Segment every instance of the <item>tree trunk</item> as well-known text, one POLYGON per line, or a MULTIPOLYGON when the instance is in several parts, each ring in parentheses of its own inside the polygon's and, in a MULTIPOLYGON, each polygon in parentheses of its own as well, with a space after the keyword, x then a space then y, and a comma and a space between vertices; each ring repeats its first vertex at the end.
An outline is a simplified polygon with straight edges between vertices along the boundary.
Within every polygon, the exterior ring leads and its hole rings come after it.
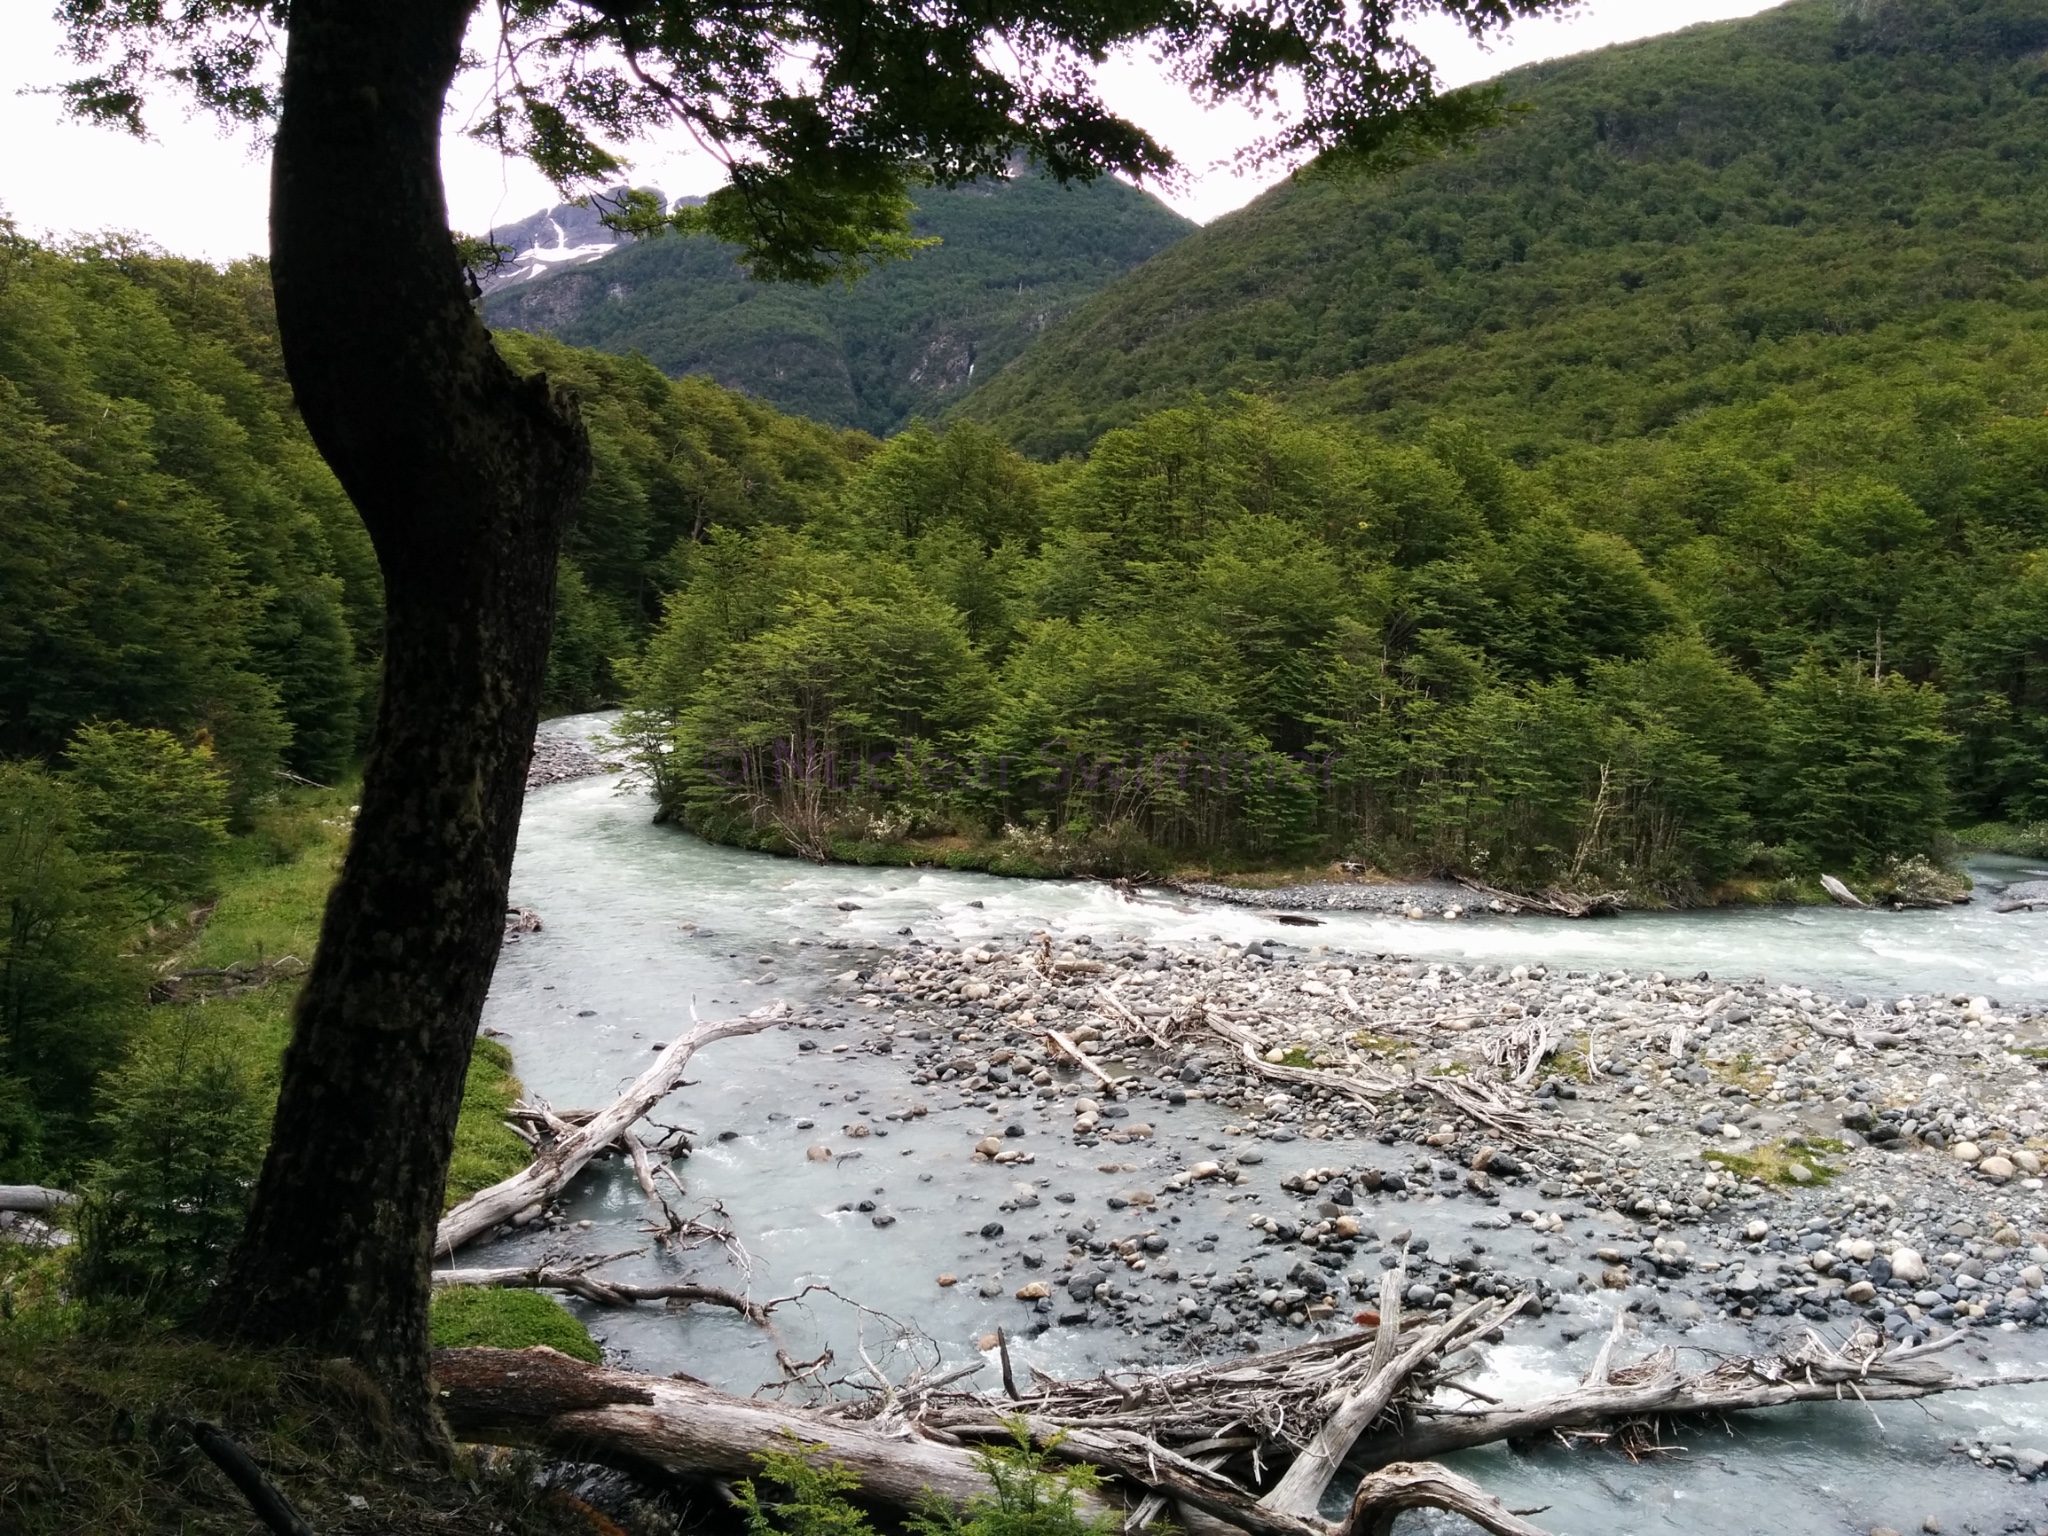
POLYGON ((589 476, 589 449, 572 399, 504 365, 472 307, 449 230, 437 163, 443 107, 474 0, 293 0, 273 169, 271 266, 285 361, 306 426, 362 517, 378 554, 387 602, 382 688, 355 831, 297 1010, 271 1140, 250 1219, 209 1317, 215 1331, 256 1342, 304 1344, 354 1357, 391 1393, 397 1421, 415 1434, 430 1433, 426 1310, 431 1249, 475 1027, 494 966, 551 631, 557 546, 589 476))

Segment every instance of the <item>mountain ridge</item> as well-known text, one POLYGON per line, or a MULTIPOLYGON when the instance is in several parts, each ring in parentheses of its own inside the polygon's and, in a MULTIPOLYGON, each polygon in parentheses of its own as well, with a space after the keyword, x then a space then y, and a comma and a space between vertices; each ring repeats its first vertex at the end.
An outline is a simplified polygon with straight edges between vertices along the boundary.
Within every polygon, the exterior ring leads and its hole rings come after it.
POLYGON ((750 282, 735 264, 732 249, 706 237, 667 235, 606 252, 601 260, 488 294, 483 311, 492 326, 528 330, 617 354, 641 352, 670 377, 699 374, 779 408, 831 425, 887 433, 921 414, 935 414, 1022 350, 1028 340, 1086 296, 1196 227, 1150 195, 1112 179, 1063 188, 1043 178, 1022 176, 1007 181, 920 192, 913 226, 943 243, 845 287, 815 289, 750 282))

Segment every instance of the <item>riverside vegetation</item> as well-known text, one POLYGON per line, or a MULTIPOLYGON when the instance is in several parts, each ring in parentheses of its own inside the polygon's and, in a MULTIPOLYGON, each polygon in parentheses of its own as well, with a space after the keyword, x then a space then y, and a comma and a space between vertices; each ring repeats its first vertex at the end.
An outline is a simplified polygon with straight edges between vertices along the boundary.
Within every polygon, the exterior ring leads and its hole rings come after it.
MULTIPOLYGON (((1886 9, 1906 30, 1821 46, 1817 5, 1553 70, 1616 131, 1573 139, 1537 111, 1467 159, 1418 168, 1382 191, 1307 181, 1174 250, 1130 282, 1185 287, 1174 266, 1317 209, 1417 210, 1449 179, 1485 191, 1538 151, 1575 218, 1498 262, 1393 264, 1417 303, 1509 283, 1468 315, 1381 327, 1379 374, 1246 338, 1288 365, 1247 372, 1186 362, 1128 390, 1108 347, 1065 371, 1115 381, 1115 407, 1080 415, 997 388, 943 430, 916 423, 888 442, 783 415, 727 390, 537 336, 501 335, 505 355, 581 392, 597 473, 562 566, 548 698, 561 711, 618 703, 665 815, 711 837, 818 857, 942 861, 1021 873, 1247 870, 1355 859, 1393 871, 1460 871, 1502 886, 1620 888, 1648 902, 1795 895, 1828 870, 1872 893, 1913 886, 1954 836, 1981 846, 2040 847, 2048 801, 2048 423, 2039 378, 2039 246, 2006 217, 2035 186, 2036 35, 2017 11, 1929 2, 1886 9), (1731 57, 1764 97, 1794 78, 1819 102, 1907 105, 1969 153, 1931 161, 1932 128, 1883 180, 1859 149, 1884 125, 1732 111, 1706 139, 1664 128, 1731 57), (1648 330, 1700 321, 1667 307, 1676 292, 1720 293, 1721 317, 1698 347, 1637 346, 1648 330), (1795 145, 1817 157, 1800 196, 1732 195, 1795 145), (1031 414, 1069 424, 1052 465, 1010 447, 1031 414), (1817 267, 1868 311, 1779 302, 1817 267), (1578 296, 1562 309, 1533 301, 1547 283, 1578 296)), ((75 1254, 0 1246, 8 1297, 31 1300, 7 1367, 26 1381, 100 1318, 189 1312, 236 1232, 262 1145, 295 983, 340 852, 378 657, 382 597, 366 537, 292 411, 260 263, 213 269, 112 241, 51 250, 6 231, 0 248, 0 1178, 84 1188, 75 1254)), ((450 1193, 480 1185, 526 1154, 496 1122, 513 1089, 504 1052, 479 1044, 450 1193)), ((233 1399, 241 1366, 212 1356, 191 1372, 233 1399)), ((1425 240, 1411 217, 1400 240, 1453 255, 1485 242, 1425 240)), ((296 1376, 256 1395, 305 1406, 296 1376)))

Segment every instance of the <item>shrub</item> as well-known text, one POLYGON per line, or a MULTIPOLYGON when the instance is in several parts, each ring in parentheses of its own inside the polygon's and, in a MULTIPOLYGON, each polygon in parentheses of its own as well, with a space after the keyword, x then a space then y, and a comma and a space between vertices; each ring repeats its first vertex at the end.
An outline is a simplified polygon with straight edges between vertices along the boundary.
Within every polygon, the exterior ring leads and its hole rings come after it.
POLYGON ((0 1181, 33 1180, 63 1173, 90 1120, 94 1079, 118 1058, 144 994, 137 968, 121 951, 134 916, 113 864, 85 846, 90 837, 71 787, 33 763, 0 762, 0 1106, 0 1181))
POLYGON ((266 1144, 271 1103, 262 1045, 224 1022, 225 1010, 188 1005, 159 1008, 122 1065, 104 1080, 99 1124, 107 1156, 95 1165, 80 1213, 78 1282, 83 1295, 133 1297, 167 1316, 185 1316, 203 1304, 242 1227, 266 1144))
POLYGON ((548 1296, 536 1291, 477 1287, 443 1287, 433 1295, 430 1312, 430 1337, 435 1348, 486 1347, 517 1349, 544 1346, 592 1364, 601 1362, 601 1352, 580 1320, 548 1296))

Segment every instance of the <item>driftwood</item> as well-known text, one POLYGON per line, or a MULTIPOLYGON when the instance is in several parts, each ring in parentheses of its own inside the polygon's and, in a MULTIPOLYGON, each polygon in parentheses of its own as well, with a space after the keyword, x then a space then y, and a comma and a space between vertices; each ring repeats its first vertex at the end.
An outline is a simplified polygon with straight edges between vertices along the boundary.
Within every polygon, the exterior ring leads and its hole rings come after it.
POLYGON ((1248 1070, 1267 1080, 1336 1092, 1368 1104, 1411 1090, 1428 1092, 1456 1112, 1492 1130, 1505 1139, 1525 1147, 1562 1138, 1584 1142, 1584 1136, 1562 1130, 1510 1096, 1509 1088, 1453 1077, 1412 1077, 1366 1071, 1303 1068, 1265 1061, 1251 1033, 1203 1009, 1202 1020, 1210 1030, 1236 1045, 1248 1070))
POLYGON ((77 1204, 78 1196, 74 1193, 58 1189, 34 1185, 0 1185, 0 1211, 43 1213, 61 1209, 77 1204))
POLYGON ((1361 1479, 1346 1523, 1350 1536, 1390 1536, 1398 1514, 1417 1507, 1434 1507, 1459 1514, 1496 1536, 1546 1536, 1545 1532, 1504 1507, 1498 1499, 1448 1469, 1432 1464, 1396 1463, 1361 1479))
POLYGON ((716 1040, 756 1033, 776 1023, 787 1011, 779 1001, 739 1018, 703 1023, 672 1041, 624 1095, 580 1126, 569 1128, 523 1171, 464 1200, 442 1218, 436 1233, 435 1252, 446 1255, 514 1216, 547 1200, 566 1186, 589 1161, 619 1140, 634 1124, 677 1087, 694 1051, 716 1040))
POLYGON ((1860 898, 1843 882, 1833 875, 1823 874, 1820 878, 1820 882, 1825 892, 1835 904, 1854 909, 1866 909, 1869 905, 1860 898))
POLYGON ((1536 1403, 1467 1410, 1431 1406, 1393 1442, 1352 1457, 1351 1467, 1366 1470, 1394 1459, 1424 1458, 1503 1440, 1560 1432, 1594 1431, 1605 1424, 1648 1416, 1730 1412, 1804 1402, 1870 1402, 1911 1400, 1941 1393, 2025 1384, 2045 1379, 2040 1375, 1968 1377, 1936 1357, 1966 1337, 1958 1331, 1915 1347, 1893 1350, 1866 1332, 1839 1349, 1813 1333, 1795 1350, 1783 1356, 1729 1358, 1702 1372, 1682 1373, 1668 1348, 1622 1369, 1609 1366, 1622 1318, 1617 1327, 1585 1381, 1575 1390, 1536 1403))
POLYGON ((1078 1044, 1065 1034, 1055 1029, 1046 1029, 1043 1034, 1055 1047, 1096 1078, 1110 1091, 1116 1091, 1120 1086, 1122 1080, 1116 1078, 1085 1052, 1078 1044))
POLYGON ((1518 913, 1579 919, 1616 914, 1626 905, 1623 893, 1609 892, 1588 895, 1571 892, 1553 886, 1534 896, 1501 890, 1461 875, 1459 883, 1506 909, 1518 913))
POLYGON ((526 1268, 513 1267, 435 1270, 431 1280, 436 1287, 462 1287, 560 1290, 602 1306, 623 1307, 646 1301, 666 1301, 687 1304, 700 1303, 725 1307, 757 1324, 766 1325, 769 1307, 730 1290, 688 1282, 642 1284, 600 1279, 590 1273, 593 1264, 543 1265, 526 1268))
POLYGON ((971 1451, 926 1440, 896 1438, 859 1424, 792 1407, 731 1396, 694 1381, 631 1374, 583 1364, 551 1350, 540 1348, 517 1351, 477 1349, 438 1351, 433 1359, 438 1402, 454 1433, 468 1440, 528 1446, 696 1479, 733 1479, 759 1474, 759 1452, 802 1445, 821 1447, 821 1459, 839 1462, 858 1477, 864 1498, 892 1507, 913 1508, 926 1488, 959 1503, 987 1491, 987 1481, 971 1451))
MULTIPOLYGON (((1131 1536, 1171 1507, 1194 1536, 1234 1530, 1257 1536, 1385 1536, 1400 1511, 1424 1505, 1455 1511, 1498 1536, 1542 1536, 1541 1531, 1474 1485, 1425 1460, 1453 1450, 1548 1433, 1604 1438, 1601 1428, 1653 1416, 1723 1413, 1804 1401, 1892 1401, 2041 1380, 2034 1376, 1969 1377, 1938 1358, 1964 1334, 1901 1350, 1867 1330, 1838 1347, 1813 1334, 1788 1354, 1723 1360, 1703 1371, 1682 1373, 1671 1349, 1618 1365, 1628 1314, 1621 1312, 1583 1383, 1535 1403, 1501 1405, 1454 1381, 1530 1298, 1486 1299, 1404 1329, 1401 1269, 1385 1272, 1377 1326, 1241 1359, 1063 1381, 1036 1371, 1026 1392, 1007 1376, 1003 1396, 942 1390, 980 1365, 927 1375, 895 1389, 873 1369, 867 1397, 797 1407, 732 1397, 692 1380, 643 1377, 581 1364, 549 1351, 446 1350, 435 1358, 441 1405, 458 1434, 698 1478, 729 1478, 757 1471, 759 1451, 800 1442, 845 1465, 874 1504, 907 1509, 928 1489, 959 1502, 986 1490, 972 1446, 1009 1439, 1019 1423, 1055 1456, 1112 1473, 1103 1498, 1122 1499, 1131 1536), (1344 1522, 1321 1520, 1319 1501, 1341 1469, 1364 1479, 1344 1522), (1445 1387, 1488 1406, 1469 1410, 1444 1401, 1445 1387)), ((584 1278, 538 1271, 527 1277, 536 1285, 584 1278)))

